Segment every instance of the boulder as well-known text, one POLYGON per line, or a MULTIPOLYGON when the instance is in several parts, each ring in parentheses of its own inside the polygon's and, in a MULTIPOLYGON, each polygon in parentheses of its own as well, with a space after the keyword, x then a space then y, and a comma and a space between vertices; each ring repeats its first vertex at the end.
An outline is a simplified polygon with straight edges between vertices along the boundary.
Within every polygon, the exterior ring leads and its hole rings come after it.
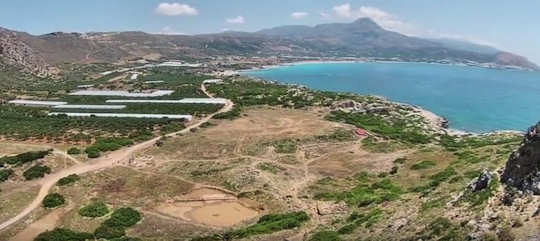
POLYGON ((484 170, 479 177, 476 178, 472 180, 468 187, 472 192, 475 192, 480 191, 488 187, 493 178, 493 174, 490 172, 486 170, 484 170))
POLYGON ((501 182, 507 185, 507 186, 515 188, 526 193, 531 193, 536 195, 540 195, 540 130, 540 124, 537 124, 529 129, 529 130, 525 136, 521 147, 511 155, 507 162, 503 173, 501 177, 501 182))

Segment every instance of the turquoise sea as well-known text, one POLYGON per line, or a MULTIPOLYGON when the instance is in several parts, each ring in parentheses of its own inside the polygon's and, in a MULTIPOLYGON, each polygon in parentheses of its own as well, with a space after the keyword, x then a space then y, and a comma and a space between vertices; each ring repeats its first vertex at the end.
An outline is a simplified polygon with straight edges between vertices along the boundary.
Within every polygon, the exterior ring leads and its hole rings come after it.
POLYGON ((523 131, 540 120, 540 72, 533 72, 513 70, 502 70, 473 67, 417 63, 317 63, 315 64, 303 64, 246 72, 247 75, 280 82, 304 85, 314 89, 357 93, 383 96, 391 100, 420 106, 450 120, 450 127, 454 129, 480 133, 498 130, 514 130, 523 131))

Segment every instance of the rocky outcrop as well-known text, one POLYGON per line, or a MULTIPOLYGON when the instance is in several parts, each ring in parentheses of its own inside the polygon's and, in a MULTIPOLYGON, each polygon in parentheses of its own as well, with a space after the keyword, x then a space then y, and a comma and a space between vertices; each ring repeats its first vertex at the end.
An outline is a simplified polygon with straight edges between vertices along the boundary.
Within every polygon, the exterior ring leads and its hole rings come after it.
POLYGON ((18 68, 23 70, 23 71, 39 75, 44 75, 48 74, 49 67, 45 61, 40 57, 34 53, 32 49, 19 39, 16 32, 10 31, 6 29, 0 28, 0 62, 10 66, 18 68))
POLYGON ((507 162, 505 169, 501 177, 501 181, 507 185, 507 186, 517 188, 517 189, 526 193, 532 193, 536 195, 540 195, 540 123, 529 129, 520 148, 512 154, 507 162))
POLYGON ((484 170, 480 176, 476 178, 470 183, 468 187, 472 192, 476 192, 484 189, 488 187, 493 178, 493 174, 490 172, 486 170, 484 170))

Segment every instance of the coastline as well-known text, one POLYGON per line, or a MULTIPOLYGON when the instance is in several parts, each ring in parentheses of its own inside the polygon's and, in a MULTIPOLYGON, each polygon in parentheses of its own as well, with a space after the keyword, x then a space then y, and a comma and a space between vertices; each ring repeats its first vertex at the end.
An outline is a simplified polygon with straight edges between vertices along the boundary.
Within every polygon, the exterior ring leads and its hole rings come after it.
POLYGON ((385 60, 368 60, 370 59, 363 60, 360 59, 356 60, 312 60, 298 61, 288 62, 272 65, 264 65, 260 67, 255 67, 248 69, 244 69, 232 71, 236 74, 254 71, 266 70, 283 67, 295 66, 299 65, 318 64, 332 64, 355 63, 377 63, 400 64, 417 63, 421 64, 440 65, 446 66, 469 67, 487 69, 509 71, 535 71, 528 69, 512 66, 505 66, 494 64, 470 63, 448 62, 436 62, 414 61, 385 60))
MULTIPOLYGON (((501 134, 517 134, 521 135, 525 132, 514 130, 497 130, 479 133, 451 128, 452 127, 445 128, 444 123, 449 121, 447 119, 423 107, 417 105, 390 100, 384 96, 370 95, 398 105, 401 105, 409 107, 422 116, 427 121, 430 128, 452 136, 475 136, 501 134)), ((307 64, 329 64, 352 63, 366 63, 370 62, 391 63, 418 63, 444 65, 455 65, 453 64, 414 62, 377 61, 355 61, 350 60, 346 61, 301 61, 276 65, 270 65, 257 68, 235 71, 235 74, 241 74, 248 77, 282 84, 287 84, 274 80, 264 79, 249 75, 249 72, 253 71, 262 70, 307 64)), ((473 66, 454 64, 457 66, 468 67, 475 67, 473 66)), ((288 84, 286 85, 299 86, 294 84, 288 84)))

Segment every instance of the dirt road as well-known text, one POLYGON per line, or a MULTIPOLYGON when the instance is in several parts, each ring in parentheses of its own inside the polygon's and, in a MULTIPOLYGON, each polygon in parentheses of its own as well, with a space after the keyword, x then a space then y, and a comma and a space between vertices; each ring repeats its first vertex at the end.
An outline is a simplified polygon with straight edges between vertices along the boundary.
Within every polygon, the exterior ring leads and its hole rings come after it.
MULTIPOLYGON (((22 211, 16 216, 0 224, 0 231, 19 221, 25 217, 41 205, 41 203, 44 198, 49 192, 52 187, 62 178, 72 174, 81 174, 96 171, 115 166, 118 163, 131 157, 134 153, 153 146, 163 136, 159 136, 152 139, 117 151, 111 152, 101 157, 85 163, 80 163, 47 176, 36 182, 41 185, 40 191, 34 200, 22 211)), ((227 101, 227 103, 221 110, 206 117, 195 123, 188 126, 183 130, 165 135, 165 136, 170 137, 176 136, 179 134, 189 133, 192 129, 197 128, 204 123, 208 122, 215 115, 221 113, 230 111, 234 105, 231 101, 227 101)), ((203 85, 201 88, 203 92, 212 97, 206 90, 203 85)))

